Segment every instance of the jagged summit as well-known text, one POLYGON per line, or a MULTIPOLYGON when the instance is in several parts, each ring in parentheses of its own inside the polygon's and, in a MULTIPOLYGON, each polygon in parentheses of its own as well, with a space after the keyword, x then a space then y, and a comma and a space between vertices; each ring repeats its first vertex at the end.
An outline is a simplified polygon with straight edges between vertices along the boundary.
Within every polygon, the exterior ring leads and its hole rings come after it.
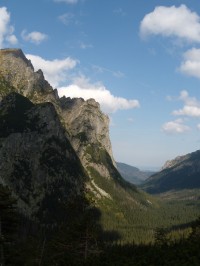
POLYGON ((0 52, 3 53, 10 53, 18 55, 20 55, 20 54, 24 56, 24 54, 20 48, 2 48, 1 50, 0 48, 0 52))
POLYGON ((84 99, 82 98, 73 98, 64 96, 60 98, 60 101, 62 108, 66 109, 70 109, 74 107, 77 103, 81 103, 80 104, 84 102, 84 99))
POLYGON ((4 49, 0 49, 0 54, 1 64, 3 65, 5 60, 8 60, 12 58, 17 58, 15 59, 20 60, 25 63, 27 67, 30 67, 34 72, 34 68, 30 60, 28 60, 21 49, 15 48, 6 48, 4 49))
POLYGON ((50 85, 44 78, 44 76, 41 70, 35 72, 31 61, 27 59, 21 49, 0 49, 0 76, 4 81, 4 82, 9 84, 10 86, 14 87, 17 92, 27 97, 35 102, 44 101, 44 96, 47 97, 47 95, 52 94, 51 98, 56 96, 53 96, 53 89, 50 85))
POLYGON ((6 48, 4 49, 0 49, 0 56, 13 56, 17 58, 21 58, 23 61, 27 63, 27 66, 31 66, 33 69, 33 67, 30 60, 27 59, 24 54, 22 50, 17 48, 6 48))
POLYGON ((93 105, 93 106, 99 108, 100 110, 100 104, 96 101, 94 100, 96 99, 91 98, 87 100, 85 100, 82 98, 73 98, 64 96, 60 98, 60 102, 62 107, 65 109, 70 109, 77 105, 81 104, 85 102, 88 104, 93 105))
POLYGON ((189 158, 190 154, 186 154, 188 155, 178 156, 174 159, 166 161, 164 165, 161 169, 162 170, 171 168, 175 166, 180 163, 181 163, 185 160, 189 158))

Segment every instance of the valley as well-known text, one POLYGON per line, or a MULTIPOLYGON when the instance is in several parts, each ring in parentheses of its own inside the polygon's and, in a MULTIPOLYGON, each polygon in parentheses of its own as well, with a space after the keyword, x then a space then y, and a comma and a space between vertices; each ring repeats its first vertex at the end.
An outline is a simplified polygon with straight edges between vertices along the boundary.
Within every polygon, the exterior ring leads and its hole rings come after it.
MULTIPOLYGON (((200 215, 200 166, 200 152, 198 151, 179 158, 167 163, 161 171, 156 173, 144 172, 135 167, 115 162, 109 135, 109 117, 102 112, 99 104, 94 99, 84 100, 80 98, 59 98, 56 90, 45 80, 41 70, 35 72, 33 66, 20 49, 1 49, 0 54, 0 204, 1 209, 0 218, 0 239, 1 261, 2 265, 53 265, 96 265, 119 265, 133 265, 128 264, 112 264, 121 252, 121 258, 132 249, 140 257, 143 250, 148 253, 142 258, 147 259, 149 255, 147 249, 156 256, 156 252, 161 255, 165 246, 171 255, 174 246, 180 244, 187 248, 190 242, 196 253, 196 243, 193 238, 198 238, 198 227, 195 223, 200 215), (108 257, 108 252, 112 254, 112 263, 108 257), (104 257, 105 264, 100 263, 104 257)), ((138 261, 139 265, 150 265, 138 261)), ((195 264, 199 258, 194 256, 195 264)))
POLYGON ((143 171, 142 171, 138 168, 124 163, 116 162, 117 168, 120 173, 124 179, 130 183, 137 185, 139 185, 149 177, 155 173, 155 172, 149 170, 143 171))

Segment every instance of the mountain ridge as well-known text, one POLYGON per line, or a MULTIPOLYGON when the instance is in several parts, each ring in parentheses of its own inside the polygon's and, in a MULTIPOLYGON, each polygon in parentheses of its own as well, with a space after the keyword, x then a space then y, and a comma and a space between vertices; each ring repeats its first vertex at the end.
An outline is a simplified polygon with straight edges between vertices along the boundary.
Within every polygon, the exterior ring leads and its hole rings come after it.
MULTIPOLYGON (((81 145, 82 141, 78 141, 77 135, 73 131, 73 117, 77 112, 76 118, 79 118, 79 131, 81 126, 83 131, 79 132, 79 137, 86 135, 90 132, 88 138, 90 143, 93 138, 92 143, 98 148, 100 145, 102 149, 106 150, 112 159, 113 164, 115 165, 113 157, 111 145, 109 137, 109 118, 101 112, 99 104, 94 100, 86 100, 88 101, 66 98, 65 97, 59 98, 57 94, 57 90, 53 90, 51 86, 44 78, 44 76, 41 70, 35 72, 30 60, 27 60, 21 49, 4 49, 0 51, 1 64, 0 69, 0 75, 9 87, 28 98, 34 103, 51 102, 55 107, 60 117, 60 118, 66 129, 67 136, 72 144, 74 148, 79 155, 82 162, 86 167, 84 158, 85 150, 85 145, 81 145), (100 125, 105 125, 101 130, 105 134, 95 131, 102 126, 100 125), (94 121, 99 117, 98 122, 94 121), (74 112, 70 111, 71 108, 74 112), (99 137, 98 133, 101 134, 99 137)), ((104 169, 104 172, 107 172, 108 176, 110 172, 104 169)), ((0 95, 2 94, 2 89, 0 95)))
POLYGON ((147 179, 145 183, 141 187, 150 193, 160 193, 172 190, 193 189, 200 188, 200 150, 181 156, 176 157, 174 160, 168 161, 166 162, 161 171, 147 179))
MULTIPOLYGON (((56 92, 44 78, 42 71, 35 72, 31 62, 24 59, 23 52, 11 49, 0 51, 0 55, 2 62, 0 66, 0 84, 1 108, 5 107, 0 113, 0 119, 5 122, 3 131, 4 135, 0 141, 0 153, 5 154, 1 158, 1 164, 3 168, 0 168, 1 177, 0 181, 9 186, 20 200, 21 211, 33 217, 37 212, 40 217, 40 221, 47 220, 53 209, 66 203, 82 197, 82 202, 86 201, 97 207, 102 213, 102 223, 107 230, 115 230, 121 232, 123 238, 127 240, 130 235, 125 235, 125 228, 133 222, 129 212, 133 214, 135 209, 144 209, 153 208, 156 201, 123 179, 116 168, 109 136, 109 117, 101 112, 99 104, 93 99, 85 101, 80 98, 73 99, 64 97, 59 98, 56 92), (11 177, 22 175, 19 188, 20 194, 25 195, 22 200, 17 193, 17 182, 10 182, 11 177), (9 99, 15 99, 14 103, 9 110, 9 99), (14 143, 16 148, 12 150, 10 143, 14 143), (31 104, 28 110, 21 107, 31 104), (9 157, 13 158, 9 166, 9 157), (5 112, 6 107, 8 111, 6 116, 5 112), (17 104, 18 100, 23 104, 17 104), (37 165, 38 171, 34 169, 37 165), (7 168, 11 170, 6 172, 7 168), (37 150, 36 144, 39 145, 37 150), (28 185, 27 179, 30 181, 28 185)), ((52 223, 55 218, 51 217, 52 223)))
POLYGON ((120 173, 124 179, 131 183, 136 185, 140 185, 142 183, 151 175, 156 172, 150 171, 142 171, 138 168, 125 163, 117 162, 116 163, 117 167, 120 173))

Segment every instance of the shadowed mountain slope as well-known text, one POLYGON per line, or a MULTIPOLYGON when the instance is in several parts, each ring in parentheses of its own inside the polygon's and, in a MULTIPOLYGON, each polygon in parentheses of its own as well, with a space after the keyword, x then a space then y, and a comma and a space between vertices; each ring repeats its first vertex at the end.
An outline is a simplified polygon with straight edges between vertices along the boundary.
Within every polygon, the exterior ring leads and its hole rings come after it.
POLYGON ((195 189, 200 188, 200 150, 196 151, 186 155, 177 157, 173 160, 167 162, 164 166, 161 171, 149 177, 141 187, 148 192, 153 194, 160 193, 172 190, 195 189))

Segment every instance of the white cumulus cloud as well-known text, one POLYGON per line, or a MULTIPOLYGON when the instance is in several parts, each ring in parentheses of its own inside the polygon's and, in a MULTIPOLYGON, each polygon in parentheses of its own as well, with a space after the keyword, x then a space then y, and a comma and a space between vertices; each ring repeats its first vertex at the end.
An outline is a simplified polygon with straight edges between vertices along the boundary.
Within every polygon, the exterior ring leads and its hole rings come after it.
POLYGON ((74 69, 79 62, 69 57, 61 60, 56 59, 51 61, 43 59, 39 56, 28 54, 26 54, 26 57, 31 60, 35 70, 41 69, 43 72, 45 77, 49 82, 52 86, 57 87, 59 96, 61 97, 64 96, 73 98, 76 97, 81 97, 86 100, 92 98, 99 102, 103 111, 109 114, 117 111, 118 110, 125 110, 134 108, 138 108, 140 105, 138 100, 134 99, 126 99, 122 97, 117 97, 112 94, 101 82, 92 83, 89 78, 82 75, 77 76, 72 79, 72 75, 69 74, 69 70, 74 69), (70 84, 71 85, 62 85, 65 84, 70 84))
POLYGON ((24 40, 27 41, 28 41, 35 44, 39 44, 48 38, 49 37, 45 34, 37 31, 32 31, 34 32, 27 33, 26 30, 23 30, 21 35, 24 40))
POLYGON ((184 53, 183 58, 183 60, 179 69, 179 71, 180 71, 185 74, 189 76, 194 76, 192 77, 200 78, 200 49, 194 48, 191 49, 184 53))
MULTIPOLYGON (((169 133, 182 133, 190 130, 191 128, 188 126, 183 123, 185 122, 187 118, 188 123, 190 120, 196 118, 194 119, 200 118, 200 101, 195 97, 191 97, 187 91, 185 90, 184 90, 180 92, 178 99, 178 100, 183 102, 183 107, 177 110, 175 110, 171 113, 175 116, 183 117, 184 118, 179 118, 173 121, 168 122, 163 125, 162 127, 162 131, 169 133)), ((200 124, 199 125, 198 123, 197 128, 200 129, 200 124)))
POLYGON ((16 37, 13 33, 14 33, 14 28, 11 24, 10 26, 10 13, 8 12, 6 7, 1 7, 0 10, 0 48, 3 48, 6 43, 13 45, 17 44, 18 41, 16 37))
POLYGON ((140 27, 140 32, 141 36, 145 38, 150 35, 161 35, 165 37, 175 37, 179 39, 182 39, 188 42, 192 42, 200 43, 200 18, 197 13, 193 12, 185 5, 181 5, 177 7, 173 5, 172 7, 159 6, 154 9, 154 11, 146 15, 141 22, 140 27))
POLYGON ((175 115, 191 116, 192 117, 200 117, 200 107, 192 106, 184 106, 182 109, 176 110, 172 113, 175 115))
POLYGON ((6 40, 9 44, 14 45, 15 45, 19 42, 18 41, 16 36, 12 34, 13 35, 8 35, 6 38, 6 40))
POLYGON ((178 110, 173 111, 173 114, 177 116, 181 116, 196 117, 200 117, 200 102, 194 97, 190 97, 187 91, 185 91, 185 90, 181 92, 179 99, 183 101, 184 103, 184 107, 178 110))
POLYGON ((39 56, 28 54, 26 54, 26 57, 31 60, 32 63, 35 69, 36 70, 41 69, 43 72, 46 79, 52 86, 56 87, 60 85, 64 81, 66 81, 67 77, 68 71, 74 68, 75 68, 78 63, 78 61, 69 57, 59 60, 60 59, 51 60, 53 61, 43 59, 39 56))
POLYGON ((186 126, 188 125, 185 125, 183 120, 181 119, 177 119, 177 120, 166 122, 162 127, 162 131, 163 131, 170 134, 180 134, 186 132, 190 130, 190 127, 186 126))
POLYGON ((86 100, 92 98, 93 98, 98 102, 99 102, 103 111, 109 114, 109 113, 113 113, 117 111, 118 110, 123 110, 135 108, 139 107, 139 101, 134 99, 129 100, 121 97, 117 97, 113 95, 112 94, 103 84, 99 83, 91 83, 89 79, 88 79, 83 76, 80 77, 75 79, 73 83, 74 84, 68 85, 70 86, 62 87, 58 88, 58 92, 60 97, 62 96, 71 97, 81 97, 85 99, 86 100))

